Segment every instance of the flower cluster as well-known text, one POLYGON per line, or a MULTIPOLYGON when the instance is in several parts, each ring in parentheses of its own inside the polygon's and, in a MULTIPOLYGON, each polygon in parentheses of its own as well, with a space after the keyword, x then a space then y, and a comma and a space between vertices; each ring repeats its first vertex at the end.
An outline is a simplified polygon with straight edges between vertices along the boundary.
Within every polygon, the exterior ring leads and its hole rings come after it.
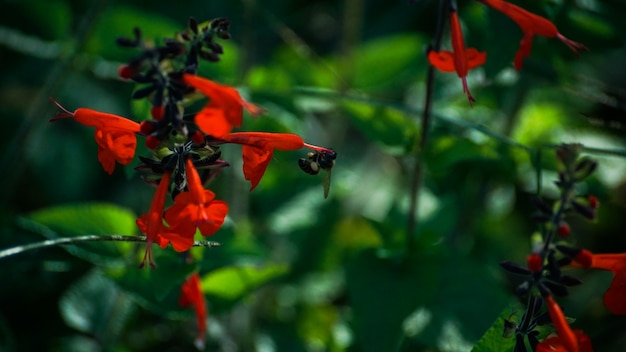
MULTIPOLYGON (((224 49, 217 41, 230 38, 228 20, 221 17, 201 26, 191 17, 188 28, 173 39, 166 39, 161 47, 142 42, 140 29, 135 29, 133 38, 119 38, 117 44, 140 51, 138 55, 118 70, 119 76, 140 85, 133 95, 133 99, 149 99, 151 118, 140 123, 124 117, 84 108, 71 112, 54 100, 60 111, 52 120, 71 118, 83 125, 95 128, 95 137, 98 147, 98 159, 107 173, 113 174, 116 163, 127 166, 134 158, 138 136, 144 137, 146 146, 153 152, 149 157, 139 156, 142 163, 137 169, 143 174, 146 181, 157 186, 149 211, 137 219, 137 226, 147 237, 147 245, 141 267, 148 264, 155 269, 152 252, 153 242, 165 249, 170 243, 176 252, 184 252, 192 248, 197 231, 203 236, 211 236, 220 229, 228 212, 228 203, 217 199, 215 193, 204 186, 229 164, 221 158, 220 145, 227 143, 242 145, 244 179, 250 181, 252 190, 259 184, 272 158, 274 150, 296 150, 306 147, 315 155, 333 161, 324 167, 329 170, 333 166, 336 153, 330 149, 307 144, 299 135, 284 133, 256 132, 233 132, 234 128, 242 127, 244 109, 254 116, 262 114, 263 109, 243 99, 236 89, 196 75, 200 59, 217 63, 224 49), (207 97, 208 101, 200 111, 193 113, 185 111, 188 101, 197 95, 207 97), (166 208, 168 193, 173 199, 173 204, 166 208)), ((193 304, 198 312, 207 311, 199 302, 198 278, 194 275, 183 285, 181 305, 193 304)))
MULTIPOLYGON (((477 0, 483 4, 503 13, 517 24, 523 32, 523 36, 520 42, 520 46, 514 58, 514 66, 516 70, 522 70, 524 59, 530 56, 534 36, 541 36, 549 38, 557 38, 570 48, 577 55, 579 50, 589 50, 582 44, 571 40, 562 35, 554 24, 547 19, 532 13, 504 0, 477 0)), ((471 105, 475 100, 471 94, 467 84, 466 78, 468 71, 482 65, 486 62, 486 52, 481 52, 474 48, 466 48, 460 23, 455 5, 451 4, 449 8, 450 35, 452 51, 443 50, 439 51, 432 50, 428 52, 428 60, 430 64, 443 72, 456 72, 462 81, 463 89, 471 105)))
POLYGON ((533 217, 542 225, 542 236, 535 239, 531 253, 527 257, 525 266, 509 261, 500 264, 506 271, 527 277, 516 289, 517 296, 528 299, 527 309, 519 324, 507 322, 515 326, 517 335, 516 352, 526 351, 525 337, 534 351, 552 351, 583 352, 592 351, 591 340, 580 330, 572 330, 555 298, 567 295, 570 287, 582 284, 580 280, 563 272, 563 268, 574 267, 594 268, 613 271, 614 278, 604 297, 604 304, 614 314, 626 314, 626 305, 623 298, 626 293, 626 254, 593 254, 585 249, 573 247, 566 242, 572 231, 565 218, 571 214, 577 214, 591 220, 596 219, 599 200, 593 195, 581 196, 576 194, 576 184, 590 176, 597 167, 597 163, 589 157, 579 157, 581 146, 576 144, 570 144, 557 147, 557 157, 562 166, 556 183, 560 190, 561 197, 551 207, 542 199, 534 198, 538 211, 533 217), (540 342, 537 337, 539 333, 535 328, 549 321, 554 325, 556 335, 550 336, 540 342), (545 303, 547 313, 539 314, 541 307, 545 303))

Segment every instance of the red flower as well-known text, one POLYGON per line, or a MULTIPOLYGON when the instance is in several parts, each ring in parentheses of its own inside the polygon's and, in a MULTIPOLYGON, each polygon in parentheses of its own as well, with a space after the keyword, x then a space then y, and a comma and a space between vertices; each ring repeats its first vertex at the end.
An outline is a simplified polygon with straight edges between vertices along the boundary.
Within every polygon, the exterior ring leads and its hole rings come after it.
POLYGON ((591 254, 589 251, 583 250, 575 259, 581 266, 610 271, 615 275, 603 298, 604 305, 614 314, 622 315, 626 315, 626 253, 614 254, 591 254), (587 259, 591 256, 591 260, 587 259))
POLYGON ((238 127, 241 125, 243 116, 243 109, 247 110, 253 115, 257 115, 261 113, 262 109, 252 104, 245 101, 239 94, 237 90, 231 87, 218 84, 218 83, 190 74, 185 74, 183 77, 184 82, 198 90, 210 99, 206 106, 195 116, 195 123, 205 133, 215 137, 219 137, 223 136, 231 131, 233 127, 238 127))
POLYGON ((61 118, 71 117, 83 125, 96 128, 95 133, 95 139, 98 145, 98 159, 106 172, 112 174, 114 170, 116 161, 123 165, 129 165, 134 156, 137 143, 135 134, 140 131, 140 124, 120 116, 84 108, 79 108, 73 113, 68 111, 57 102, 52 100, 62 111, 57 114, 51 121, 55 121, 61 118))
POLYGON ((192 246, 195 233, 197 227, 204 237, 214 234, 221 226, 228 211, 228 205, 223 201, 219 200, 215 200, 215 194, 209 190, 204 189, 202 182, 195 167, 190 159, 187 159, 185 169, 187 180, 188 190, 177 195, 174 200, 175 204, 170 207, 165 214, 165 219, 171 227, 172 231, 164 236, 171 241, 173 246, 176 251, 183 251, 187 250, 192 246))
POLYGON ((536 352, 547 351, 580 352, 592 352, 591 341, 581 330, 573 331, 569 325, 560 307, 554 300, 552 296, 549 295, 545 297, 548 312, 557 333, 557 336, 550 337, 541 342, 537 347, 536 352))
POLYGON ((428 54, 428 60, 433 66, 444 72, 452 72, 456 71, 457 75, 462 79, 463 91, 468 97, 470 104, 475 101, 470 92, 467 83, 466 78, 468 71, 484 64, 486 60, 486 52, 480 52, 474 48, 465 48, 464 41, 458 16, 456 11, 452 11, 450 16, 451 32, 451 39, 453 52, 447 51, 436 52, 431 50, 428 54))
POLYGON ((521 70, 524 58, 529 57, 532 45, 533 37, 537 35, 549 38, 556 37, 571 49, 574 53, 578 54, 578 50, 589 50, 583 44, 570 40, 559 33, 557 27, 547 19, 529 12, 515 5, 502 0, 480 0, 485 4, 501 12, 513 20, 523 31, 524 35, 520 43, 520 47, 515 56, 514 63, 516 70, 521 70))
POLYGON ((241 132, 237 133, 230 133, 220 138, 224 142, 242 144, 243 168, 245 179, 251 182, 250 192, 258 185, 273 155, 274 149, 283 150, 296 150, 301 148, 305 145, 303 139, 296 134, 278 133, 252 132, 241 132))
POLYGON ((152 202, 149 212, 141 216, 136 222, 141 231, 147 236, 147 247, 140 267, 144 266, 147 259, 151 267, 155 269, 152 253, 152 243, 154 242, 164 249, 167 246, 168 242, 164 235, 171 230, 163 223, 163 212, 165 204, 165 199, 168 192, 171 176, 171 172, 166 172, 160 181, 152 202))
POLYGON ((193 305, 196 315, 198 330, 198 335, 195 342, 196 346, 199 350, 204 350, 205 335, 207 327, 206 323, 207 315, 207 311, 205 298, 201 290, 199 274, 194 273, 184 282, 181 288, 181 292, 178 304, 182 307, 187 307, 193 305))

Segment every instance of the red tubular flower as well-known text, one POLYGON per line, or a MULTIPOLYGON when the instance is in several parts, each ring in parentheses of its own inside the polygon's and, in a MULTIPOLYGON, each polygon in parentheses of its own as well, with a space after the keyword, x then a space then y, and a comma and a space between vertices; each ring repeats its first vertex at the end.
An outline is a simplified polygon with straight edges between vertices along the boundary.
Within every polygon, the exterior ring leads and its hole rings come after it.
POLYGON ((147 236, 147 247, 140 267, 144 266, 147 260, 152 268, 155 268, 152 253, 152 242, 157 243, 160 247, 165 248, 169 242, 164 235, 170 231, 168 227, 163 224, 163 213, 165 205, 165 199, 167 195, 171 177, 171 172, 166 172, 159 183, 159 185, 153 199, 149 212, 141 216, 136 222, 141 231, 147 236))
POLYGON ((456 11, 452 11, 450 16, 451 32, 451 39, 453 52, 447 51, 436 52, 431 50, 428 54, 428 60, 433 66, 444 72, 452 72, 456 71, 457 75, 462 79, 463 91, 467 96, 471 105, 475 100, 469 90, 466 78, 468 71, 484 64, 486 60, 486 52, 480 52, 474 48, 465 48, 465 45, 458 16, 456 11))
POLYGON ((187 159, 185 169, 187 180, 188 190, 177 195, 174 200, 175 204, 168 209, 165 214, 165 219, 171 227, 172 231, 164 235, 172 244, 176 251, 183 251, 187 250, 192 246, 195 233, 197 227, 204 237, 214 234, 221 226, 228 211, 228 205, 223 201, 219 200, 215 200, 215 194, 209 190, 204 189, 202 182, 195 167, 190 159, 187 159))
POLYGON ((580 352, 592 352, 592 347, 589 338, 580 330, 573 331, 569 325, 561 309, 552 296, 549 295, 545 297, 548 312, 557 333, 557 336, 553 336, 546 339, 537 346, 536 352, 547 351, 580 352))
POLYGON ((615 275, 604 296, 603 300, 604 304, 612 313, 620 315, 626 315, 626 253, 612 254, 592 254, 588 251, 584 250, 580 252, 587 254, 584 256, 579 255, 575 259, 581 266, 610 271, 615 275), (578 257, 587 258, 591 255, 591 260, 577 260, 578 257))
POLYGON ((193 306, 196 314, 198 330, 198 334, 195 342, 196 346, 199 350, 204 350, 204 345, 207 326, 206 323, 207 315, 207 311, 205 298, 201 290, 199 274, 194 273, 184 282, 181 288, 181 292, 178 304, 182 307, 193 306))
POLYGON ((106 172, 112 174, 114 170, 116 161, 123 165, 129 165, 134 156, 137 143, 135 134, 140 131, 140 124, 120 116, 84 108, 79 108, 74 113, 70 112, 57 102, 52 100, 62 111, 57 114, 51 121, 70 117, 83 125, 96 128, 95 133, 95 139, 98 145, 98 159, 106 172))
POLYGON ((529 12, 515 5, 502 0, 480 0, 485 4, 501 12, 513 20, 523 31, 524 35, 520 43, 520 47, 515 56, 514 63, 516 70, 521 70, 523 65, 523 60, 527 57, 529 57, 532 46, 533 37, 537 35, 549 38, 556 37, 566 45, 578 56, 578 50, 589 50, 583 44, 570 40, 558 32, 557 27, 547 19, 529 12))
POLYGON ((242 144, 243 168, 245 179, 251 182, 250 192, 257 186, 265 172, 273 155, 274 149, 283 150, 296 150, 304 147, 304 142, 299 135, 283 133, 249 132, 240 132, 236 133, 230 133, 220 138, 224 142, 242 144))
POLYGON ((196 125, 205 133, 215 137, 220 137, 225 135, 231 131, 233 127, 238 127, 241 125, 243 116, 243 109, 247 109, 253 116, 262 113, 262 109, 252 104, 245 101, 239 94, 237 90, 231 87, 218 84, 218 83, 190 74, 185 74, 183 77, 184 82, 189 85, 198 90, 210 99, 206 106, 196 115, 195 120, 196 125))

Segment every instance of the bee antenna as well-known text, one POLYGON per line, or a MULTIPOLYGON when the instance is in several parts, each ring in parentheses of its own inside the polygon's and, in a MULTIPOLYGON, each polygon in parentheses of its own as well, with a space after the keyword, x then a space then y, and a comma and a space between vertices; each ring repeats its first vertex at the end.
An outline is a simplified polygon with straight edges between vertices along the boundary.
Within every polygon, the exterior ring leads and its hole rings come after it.
POLYGON ((49 98, 61 111, 57 113, 54 117, 48 121, 53 122, 63 118, 73 117, 75 115, 74 114, 65 108, 57 101, 53 98, 51 97, 49 98))

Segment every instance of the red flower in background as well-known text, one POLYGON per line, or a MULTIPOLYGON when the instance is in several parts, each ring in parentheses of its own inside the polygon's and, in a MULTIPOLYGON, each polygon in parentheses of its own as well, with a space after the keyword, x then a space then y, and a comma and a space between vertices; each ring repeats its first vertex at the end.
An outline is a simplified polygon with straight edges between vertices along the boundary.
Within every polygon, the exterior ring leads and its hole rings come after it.
POLYGON ((626 253, 612 254, 593 254, 586 250, 582 250, 574 260, 581 266, 610 271, 615 275, 610 285, 605 294, 603 300, 604 304, 612 313, 620 315, 626 315, 626 253))
POLYGON ((522 69, 524 59, 530 56, 530 52, 532 47, 532 42, 535 35, 551 38, 556 37, 571 49, 574 53, 578 54, 578 50, 588 50, 588 48, 582 44, 568 39, 560 33, 555 25, 547 19, 527 11, 515 5, 502 0, 480 0, 485 4, 501 12, 513 20, 523 31, 524 35, 520 43, 520 47, 515 56, 514 63, 516 70, 522 69))
POLYGON ((572 330, 567 321, 561 309, 552 296, 548 295, 545 299, 549 315, 558 335, 549 337, 537 345, 536 352, 558 351, 567 352, 592 352, 592 348, 590 340, 581 330, 572 330))
POLYGON ((285 133, 247 132, 239 132, 237 133, 230 133, 220 138, 222 142, 241 144, 242 146, 243 168, 245 179, 251 182, 250 192, 257 186, 265 172, 273 155, 274 149, 283 150, 296 150, 304 147, 304 141, 298 135, 285 133))
POLYGON ((171 241, 173 246, 176 251, 184 251, 189 249, 193 244, 196 228, 198 228, 203 236, 208 236, 214 234, 221 226, 228 211, 228 205, 223 201, 214 199, 215 195, 212 191, 204 189, 202 182, 195 167, 190 159, 186 159, 186 164, 185 171, 187 179, 188 190, 177 195, 174 200, 175 204, 168 209, 165 214, 165 218, 167 222, 171 227, 172 231, 164 236, 171 241))
POLYGON ((253 115, 257 115, 261 113, 262 109, 244 100, 236 89, 190 74, 185 74, 183 77, 184 82, 189 85, 198 90, 210 99, 206 106, 195 116, 195 124, 205 133, 215 137, 220 137, 230 132, 232 128, 241 126, 243 115, 243 109, 245 109, 253 115))
POLYGON ((62 111, 57 114, 51 121, 70 117, 83 125, 96 128, 95 133, 95 139, 98 145, 98 159, 106 172, 112 174, 114 170, 116 161, 123 165, 129 165, 134 156, 137 144, 136 135, 140 130, 140 124, 126 118, 112 114, 96 111, 91 109, 79 108, 74 113, 70 112, 54 100, 52 100, 62 111))
POLYGON ((480 52, 474 48, 465 48, 465 45, 459 19, 456 11, 452 11, 450 16, 451 32, 451 39, 453 51, 438 51, 440 52, 430 51, 428 54, 428 59, 431 65, 444 72, 452 72, 456 71, 457 75, 462 79, 463 91, 467 96, 471 105, 475 100, 469 90, 466 78, 468 71, 484 64, 486 60, 486 52, 480 52))
POLYGON ((141 231, 147 236, 147 247, 140 267, 144 266, 147 260, 151 267, 155 269, 152 253, 152 242, 157 243, 160 247, 165 248, 169 241, 165 238, 165 234, 169 233, 170 229, 163 223, 163 213, 165 205, 165 199, 167 195, 170 183, 171 176, 171 172, 166 172, 160 181, 152 202, 149 212, 141 216, 136 222, 141 231))
POLYGON ((198 330, 198 335, 195 342, 196 346, 199 350, 204 350, 204 345, 207 326, 206 323, 207 315, 207 311, 205 298, 201 290, 199 274, 194 273, 184 282, 181 288, 181 292, 178 304, 183 307, 193 306, 196 314, 198 330))

